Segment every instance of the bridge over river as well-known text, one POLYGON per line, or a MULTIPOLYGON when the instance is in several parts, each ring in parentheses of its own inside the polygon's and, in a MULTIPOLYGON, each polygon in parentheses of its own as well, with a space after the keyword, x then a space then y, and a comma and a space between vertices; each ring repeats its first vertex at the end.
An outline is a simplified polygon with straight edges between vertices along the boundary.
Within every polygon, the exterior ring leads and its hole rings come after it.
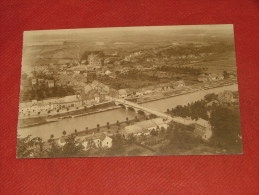
POLYGON ((121 105, 125 107, 126 109, 131 108, 137 113, 137 112, 142 111, 145 115, 149 116, 148 115, 152 114, 157 116, 168 120, 172 120, 172 117, 169 115, 165 113, 157 111, 153 109, 148 108, 133 102, 123 99, 113 98, 114 103, 117 105, 121 105))
MULTIPOLYGON (((126 118, 129 118, 129 120, 134 119, 136 115, 135 112, 130 112, 126 110, 122 109, 113 109, 88 115, 84 115, 79 117, 70 118, 66 118, 59 120, 55 122, 23 128, 18 128, 18 133, 21 137, 25 137, 28 135, 32 135, 32 137, 41 137, 47 141, 52 133, 56 137, 61 137, 64 130, 68 133, 74 133, 75 128, 79 131, 84 130, 87 126, 90 130, 92 128, 96 128, 96 125, 104 126, 108 122, 111 124, 115 124, 117 120, 121 121, 125 121, 126 118)), ((235 85, 226 86, 194 92, 190 93, 167 98, 150 102, 142 103, 138 105, 131 102, 127 105, 134 105, 136 110, 138 109, 137 105, 140 106, 148 112, 164 118, 170 118, 171 117, 173 121, 184 124, 193 123, 193 122, 186 119, 180 118, 173 116, 169 116, 165 113, 168 108, 175 108, 178 104, 183 106, 196 101, 203 99, 206 94, 215 93, 219 93, 225 90, 237 91, 238 89, 237 84, 233 84, 235 85)), ((125 101, 123 100, 117 101, 118 106, 119 104, 125 108, 127 107, 120 101, 125 101)), ((116 101, 111 99, 111 101, 116 101)))

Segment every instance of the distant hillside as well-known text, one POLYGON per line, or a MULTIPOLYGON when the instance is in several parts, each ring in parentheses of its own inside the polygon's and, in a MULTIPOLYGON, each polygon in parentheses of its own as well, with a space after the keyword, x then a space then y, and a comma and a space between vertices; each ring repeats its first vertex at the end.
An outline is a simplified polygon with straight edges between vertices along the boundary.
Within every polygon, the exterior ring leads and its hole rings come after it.
POLYGON ((33 45, 29 46, 24 46, 23 51, 23 65, 24 67, 29 66, 36 64, 41 65, 39 64, 53 63, 57 63, 58 60, 62 59, 66 59, 77 60, 79 51, 78 49, 79 48, 74 45, 33 45))

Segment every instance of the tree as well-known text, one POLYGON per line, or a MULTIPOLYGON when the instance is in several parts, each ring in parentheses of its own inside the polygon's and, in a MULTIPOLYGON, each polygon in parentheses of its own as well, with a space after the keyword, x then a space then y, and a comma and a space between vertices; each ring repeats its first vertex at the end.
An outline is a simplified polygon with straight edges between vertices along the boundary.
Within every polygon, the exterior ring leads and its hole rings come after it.
POLYGON ((17 157, 20 158, 29 158, 34 157, 38 158, 43 157, 43 143, 42 138, 38 137, 31 138, 31 135, 28 136, 24 138, 18 138, 17 143, 17 157))
POLYGON ((52 134, 51 133, 50 138, 48 141, 50 143, 52 143, 54 140, 54 135, 52 134))
POLYGON ((158 134, 158 132, 154 129, 152 129, 150 133, 152 136, 157 136, 158 134))
POLYGON ((126 123, 129 124, 129 119, 130 118, 126 117, 126 123))
POLYGON ((163 136, 165 133, 165 129, 162 125, 161 130, 162 131, 160 131, 163 136))
POLYGON ((128 141, 127 139, 128 143, 130 143, 131 144, 136 142, 136 138, 133 134, 129 134, 128 137, 128 141))
POLYGON ((22 138, 18 138, 17 143, 17 157, 20 158, 30 158, 33 153, 33 148, 31 146, 34 144, 31 141, 31 135, 26 136, 28 137, 22 138))
POLYGON ((209 94, 208 94, 204 96, 204 98, 206 102, 210 102, 217 99, 217 95, 213 93, 209 94))
POLYGON ((101 125, 97 124, 97 131, 100 131, 100 126, 101 125))
POLYGON ((75 134, 77 137, 78 133, 77 129, 75 129, 75 130, 75 134))
POLYGON ((241 137, 240 139, 241 134, 240 119, 239 110, 238 108, 232 109, 222 106, 216 106, 212 111, 211 115, 210 122, 212 126, 213 134, 213 138, 218 140, 221 144, 228 146, 241 146, 241 137))
POLYGON ((89 141, 88 139, 88 144, 87 145, 89 150, 97 149, 97 147, 95 143, 91 138, 89 141))
POLYGON ((116 124, 117 122, 117 126, 120 126, 120 122, 117 120, 116 124))
POLYGON ((62 150, 61 147, 60 148, 54 140, 54 136, 53 134, 49 137, 51 138, 47 141, 49 142, 51 146, 47 151, 48 156, 53 158, 54 157, 60 157, 61 155, 62 150))
POLYGON ((229 74, 227 71, 223 71, 223 75, 225 79, 229 78, 230 75, 229 74))
POLYGON ((62 132, 63 136, 67 136, 65 135, 67 134, 65 130, 62 132))
POLYGON ((107 124, 107 128, 110 129, 110 125, 108 121, 107 124))
POLYGON ((65 143, 66 142, 64 146, 63 145, 62 156, 66 157, 75 156, 80 152, 82 151, 83 147, 81 144, 76 141, 76 136, 72 135, 68 135, 65 139, 65 143))
POLYGON ((88 134, 88 127, 85 127, 85 133, 88 134))

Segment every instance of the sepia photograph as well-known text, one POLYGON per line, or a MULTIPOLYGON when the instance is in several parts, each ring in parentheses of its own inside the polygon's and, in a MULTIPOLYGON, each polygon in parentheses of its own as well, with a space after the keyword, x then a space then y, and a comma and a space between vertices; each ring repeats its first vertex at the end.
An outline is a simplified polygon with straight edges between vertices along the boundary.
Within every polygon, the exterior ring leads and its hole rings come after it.
POLYGON ((215 25, 193 25, 126 27, 45 30, 25 31, 23 35, 23 46, 18 123, 17 138, 17 158, 44 158, 89 157, 137 156, 192 155, 229 155, 243 153, 235 51, 234 28, 232 24, 215 25))

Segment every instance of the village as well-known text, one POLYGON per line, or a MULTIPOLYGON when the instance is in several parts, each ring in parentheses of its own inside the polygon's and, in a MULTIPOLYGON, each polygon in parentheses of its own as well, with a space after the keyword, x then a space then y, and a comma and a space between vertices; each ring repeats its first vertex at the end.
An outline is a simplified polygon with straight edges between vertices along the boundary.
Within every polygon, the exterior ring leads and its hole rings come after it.
MULTIPOLYGON (((63 113, 90 108, 99 105, 104 105, 110 102, 110 97, 131 99, 137 101, 148 101, 157 98, 162 98, 183 92, 191 91, 195 88, 200 89, 207 85, 219 85, 232 83, 236 82, 234 75, 225 71, 221 73, 207 73, 200 68, 191 68, 184 64, 178 65, 166 64, 169 58, 162 58, 159 60, 146 56, 149 51, 138 51, 125 56, 121 56, 116 52, 110 53, 105 55, 99 52, 92 52, 84 59, 80 61, 63 59, 59 60, 55 63, 34 65, 32 72, 22 73, 21 86, 21 103, 19 109, 19 119, 28 119, 32 118, 54 116, 63 113), (183 80, 179 79, 182 75, 187 75, 188 79, 183 80), (144 65, 140 65, 139 60, 145 60, 144 65)), ((199 57, 192 55, 181 55, 176 58, 183 59, 182 63, 189 59, 196 59, 199 57)), ((201 53, 199 59, 212 53, 205 54, 201 53)))
MULTIPOLYGON (((188 42, 188 52, 175 53, 175 48, 184 46, 186 44, 180 44, 175 44, 149 49, 144 49, 137 51, 107 50, 101 51, 89 51, 68 57, 67 47, 52 53, 52 59, 33 65, 31 71, 22 72, 21 85, 21 100, 19 108, 19 121, 18 125, 21 130, 28 128, 68 120, 75 118, 123 108, 132 110, 136 112, 135 118, 131 119, 127 117, 123 120, 113 123, 108 120, 106 125, 95 124, 95 128, 85 125, 84 129, 63 130, 62 134, 57 137, 50 133, 48 140, 38 137, 33 138, 29 135, 23 138, 17 138, 21 145, 25 145, 27 149, 19 152, 21 156, 26 155, 31 158, 44 157, 88 156, 131 155, 146 155, 167 154, 166 149, 177 136, 196 141, 207 146, 213 134, 213 128, 210 121, 210 106, 205 106, 203 115, 199 114, 193 118, 192 114, 184 116, 180 115, 185 110, 178 112, 170 112, 170 105, 168 105, 166 113, 143 106, 142 103, 155 101, 177 96, 186 95, 204 90, 233 85, 237 83, 235 72, 230 70, 210 70, 202 65, 210 62, 203 61, 211 57, 212 63, 218 56, 217 52, 206 51, 207 45, 196 43, 192 44, 193 49, 198 48, 203 51, 191 53, 188 42), (184 129, 179 135, 172 135, 179 129, 184 129)), ((225 104, 219 99, 227 99, 229 105, 235 104, 236 100, 231 92, 226 91, 205 105, 214 103, 218 106, 225 104), (222 96, 227 98, 218 98, 222 96)), ((171 150, 176 153, 180 151, 171 150)))

